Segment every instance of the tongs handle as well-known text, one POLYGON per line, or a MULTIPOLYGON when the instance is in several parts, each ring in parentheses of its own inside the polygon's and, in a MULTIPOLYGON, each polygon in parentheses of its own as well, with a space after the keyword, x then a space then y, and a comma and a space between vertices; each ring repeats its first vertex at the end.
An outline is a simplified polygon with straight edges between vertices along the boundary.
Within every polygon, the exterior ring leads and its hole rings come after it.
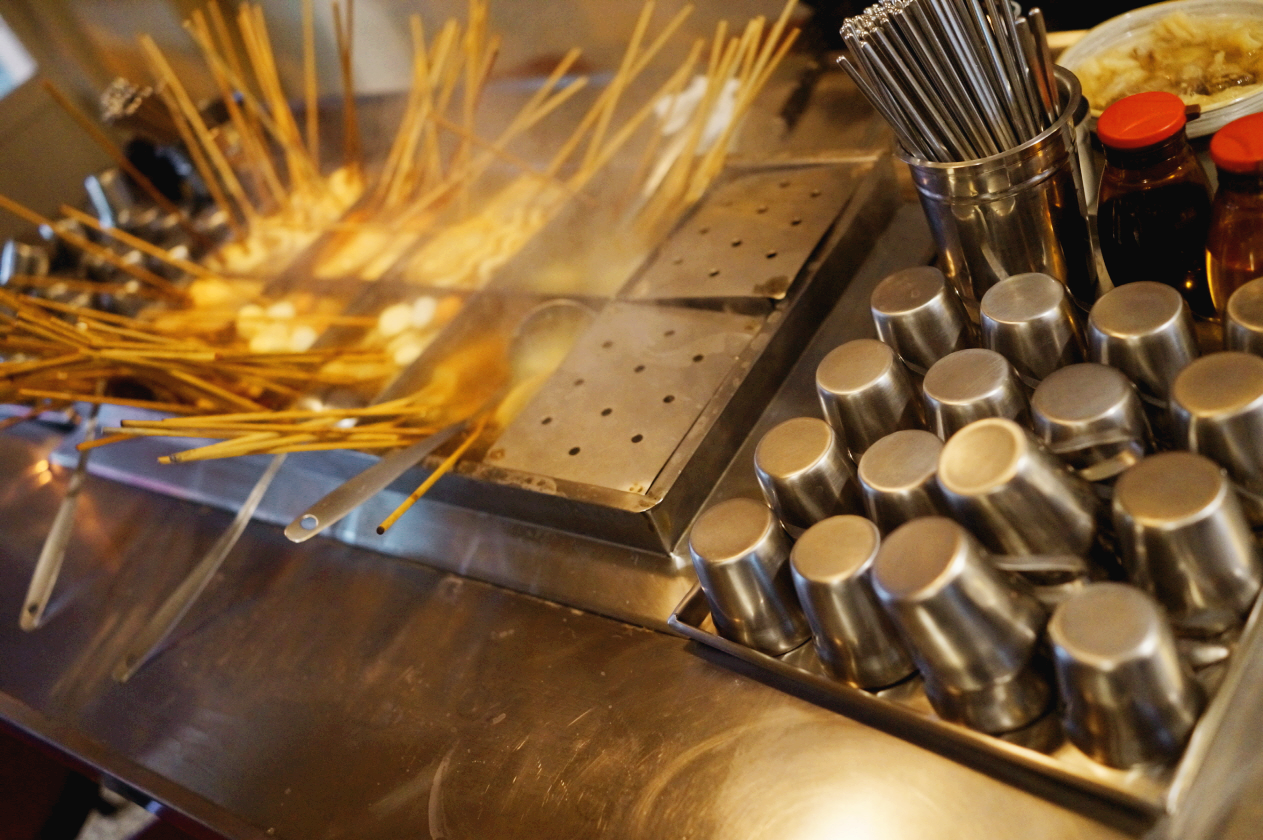
POLYGON ((385 488, 401 475, 466 428, 468 421, 463 420, 445 427, 432 435, 384 457, 377 463, 343 483, 313 505, 286 527, 285 536, 295 543, 306 541, 339 521, 356 508, 385 488))
MULTIPOLYGON (((43 546, 32 575, 20 617, 20 628, 26 631, 36 630, 40 625, 61 569, 72 532, 78 500, 85 479, 90 451, 84 450, 79 454, 77 463, 43 546)), ((84 438, 85 443, 95 439, 99 426, 98 418, 102 403, 95 403, 88 418, 84 438)))
POLYGON ((256 483, 232 522, 211 548, 166 600, 134 639, 113 673, 114 680, 125 683, 148 661, 197 599, 218 570, 251 520, 269 486, 286 459, 285 453, 273 457, 266 470, 256 483))

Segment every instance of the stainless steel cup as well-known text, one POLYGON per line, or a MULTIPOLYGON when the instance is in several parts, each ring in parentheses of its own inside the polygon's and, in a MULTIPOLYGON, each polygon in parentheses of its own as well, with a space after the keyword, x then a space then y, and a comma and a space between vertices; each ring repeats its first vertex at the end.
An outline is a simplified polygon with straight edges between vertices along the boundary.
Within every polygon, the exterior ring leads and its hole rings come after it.
POLYGON ((857 339, 837 347, 822 360, 816 371, 816 385, 824 416, 839 435, 853 458, 857 460, 871 444, 893 431, 924 426, 921 407, 907 373, 892 349, 880 341, 869 339, 857 339))
POLYGON ((84 187, 93 211, 103 226, 136 229, 150 222, 157 214, 157 208, 152 206, 146 207, 139 202, 127 177, 116 167, 85 177, 84 187))
POLYGON ((1131 580, 1154 595, 1165 606, 1178 630, 1190 635, 1211 637, 1241 622, 1263 583, 1263 569, 1252 533, 1230 482, 1218 465, 1203 456, 1186 452, 1168 452, 1146 458, 1121 475, 1115 487, 1112 512, 1123 561, 1131 580))
POLYGON ((1039 273, 1025 273, 1012 276, 995 284, 982 297, 980 309, 981 329, 984 346, 1001 354, 1009 361, 1026 384, 1032 388, 1056 369, 1084 360, 1084 348, 1075 308, 1066 288, 1050 275, 1039 273))
POLYGON ((898 157, 907 163, 949 279, 966 300, 980 300, 987 290, 1006 277, 1027 272, 1044 272, 1065 283, 1076 301, 1086 310, 1094 299, 1097 283, 1087 224, 1087 205, 1078 161, 1075 116, 1082 98, 1078 80, 1062 67, 1055 70, 1063 111, 1053 126, 1014 149, 990 157, 959 163, 931 163, 898 150, 898 157))
POLYGON ((1111 479, 1139 460, 1152 448, 1151 435, 1143 408, 1133 385, 1123 373, 1115 368, 1095 363, 1084 363, 1064 367, 1048 375, 1034 392, 1031 399, 1032 430, 1041 442, 1089 481, 1102 481, 1111 479))
POLYGON ((790 557, 795 588, 813 633, 813 641, 819 659, 833 676, 862 688, 879 688, 898 682, 912 673, 916 668, 872 590, 870 571, 881 541, 876 525, 862 517, 846 515, 828 518, 812 525, 794 545, 790 557))
POLYGON ((1208 355, 1188 365, 1176 378, 1171 389, 1171 413, 1174 437, 1178 445, 1207 456, 1221 465, 1243 493, 1242 500, 1248 515, 1257 523, 1263 523, 1263 418, 1263 358, 1246 353, 1227 351, 1208 355))
POLYGON ((1247 352, 1263 356, 1263 277, 1259 277, 1238 288, 1229 298, 1226 309, 1224 328, 1224 344, 1225 350, 1247 352))
POLYGON ((860 492, 866 512, 884 535, 906 522, 917 517, 938 515, 943 513, 935 477, 943 442, 935 435, 926 430, 900 430, 879 440, 868 449, 860 460, 857 470, 860 492))
POLYGON ((1191 313, 1178 291, 1164 284, 1150 281, 1140 281, 1117 287, 1101 297, 1092 308, 1088 320, 1087 335, 1090 360, 1118 368, 1133 381, 1142 397, 1164 408, 1169 400, 1170 386, 1176 375, 1199 354, 1191 313))
POLYGON ((961 525, 942 517, 924 517, 904 524, 884 540, 872 568, 874 591, 894 621, 926 681, 928 695, 940 716, 989 732, 1009 731, 1023 726, 1044 711, 1049 696, 1046 685, 1022 676, 1027 670, 1046 617, 1040 603, 1014 580, 988 562, 976 540, 961 525))
POLYGON ((1172 761, 1179 756, 1205 703, 1202 691, 1178 656, 1174 639, 1158 604, 1143 591, 1125 584, 1106 582, 1089 585, 1056 608, 1048 627, 1063 710, 1063 725, 1070 739, 1083 753, 1100 762, 1117 768, 1172 761))
POLYGON ((883 279, 874 290, 870 298, 870 308, 879 338, 894 350, 910 370, 922 377, 939 358, 973 345, 972 329, 966 312, 958 296, 939 269, 931 266, 918 266, 896 272, 883 279))
POLYGON ((716 630, 725 638, 772 655, 780 655, 799 646, 810 637, 810 630, 796 597, 788 560, 790 542, 767 506, 752 499, 736 498, 715 505, 703 512, 693 525, 689 541, 693 565, 710 607, 716 630))
POLYGON ((922 384, 922 395, 925 405, 928 428, 944 440, 961 428, 976 420, 987 417, 1002 417, 1023 421, 1028 417, 1027 399, 1014 369, 1004 357, 992 350, 978 348, 958 351, 939 360, 928 372, 922 384))
POLYGON ((956 519, 971 530, 989 550, 1002 554, 1064 554, 1084 556, 1094 544, 1099 502, 1091 486, 1013 421, 1001 418, 987 418, 970 424, 947 440, 940 456, 937 478, 946 505, 956 519))
POLYGON ((764 434, 756 448, 754 459, 755 472, 766 500, 787 531, 795 537, 820 520, 837 514, 859 512, 860 501, 853 471, 830 426, 818 417, 800 417, 782 422, 764 434))
POLYGON ((48 250, 38 245, 32 245, 9 239, 0 250, 0 286, 6 285, 14 276, 42 276, 48 274, 50 265, 48 250))

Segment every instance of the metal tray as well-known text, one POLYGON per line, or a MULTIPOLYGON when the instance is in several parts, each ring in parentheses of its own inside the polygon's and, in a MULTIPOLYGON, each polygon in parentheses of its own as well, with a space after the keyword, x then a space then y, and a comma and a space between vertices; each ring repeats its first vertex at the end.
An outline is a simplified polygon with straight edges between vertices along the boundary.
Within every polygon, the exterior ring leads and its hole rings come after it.
MULTIPOLYGON (((1147 820, 1176 810, 1209 753, 1216 732, 1231 709, 1245 698, 1245 662, 1262 654, 1259 625, 1263 599, 1256 601, 1245 628, 1180 761, 1173 766, 1118 770, 1093 762, 1065 739, 1054 711, 1020 731, 999 736, 987 735, 936 717, 916 675, 890 688, 871 693, 827 677, 820 666, 810 642, 780 657, 773 657, 718 636, 704 594, 698 585, 689 592, 668 619, 668 626, 690 639, 754 667, 756 674, 776 687, 1053 799, 1070 791, 1107 801, 1147 820)), ((724 664, 739 670, 749 670, 730 660, 724 664)))
MULTIPOLYGON (((749 237, 753 242, 766 222, 760 206, 814 229, 815 246, 761 260, 789 274, 771 295, 745 286, 735 296, 682 301, 673 287, 669 299, 653 299, 638 278, 651 278, 679 237, 693 237, 692 217, 685 219, 627 283, 637 294, 589 302, 600 312, 593 327, 480 463, 463 463, 429 493, 431 499, 638 549, 666 554, 676 543, 757 418, 890 219, 897 203, 890 158, 876 156, 839 163, 754 168, 727 173, 714 192, 725 202, 735 195, 778 194, 795 207, 779 207, 776 195, 748 201, 749 237), (830 192, 811 197, 811 183, 830 185, 830 192), (796 206, 810 201, 814 215, 796 206), (651 396, 658 411, 645 409, 651 396)), ((189 473, 190 486, 167 469, 159 479, 153 459, 178 445, 151 438, 95 451, 89 469, 215 505, 235 506, 219 485, 201 483, 220 470, 189 473)), ((464 338, 552 296, 489 288, 473 296, 421 357, 387 392, 388 396, 421 380, 464 338)), ((303 459, 314 502, 317 483, 340 482, 350 462, 373 463, 373 456, 347 452, 337 457, 303 459)), ((294 511, 271 510, 269 498, 256 515, 271 521, 282 521, 294 511)), ((749 262, 741 248, 728 245, 726 254, 749 262)), ((710 213, 708 196, 694 214, 710 213)), ((298 482, 283 471, 277 483, 298 482)))

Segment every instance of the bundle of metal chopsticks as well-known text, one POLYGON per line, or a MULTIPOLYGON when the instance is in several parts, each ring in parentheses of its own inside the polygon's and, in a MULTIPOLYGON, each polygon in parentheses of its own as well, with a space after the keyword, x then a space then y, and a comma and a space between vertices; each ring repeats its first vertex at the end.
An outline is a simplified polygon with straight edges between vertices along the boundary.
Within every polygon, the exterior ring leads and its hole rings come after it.
POLYGON ((1061 108, 1042 12, 1033 8, 1026 17, 1016 18, 1007 0, 883 0, 844 22, 841 33, 851 55, 838 60, 890 125, 907 152, 933 162, 964 162, 1011 150, 1041 133, 1059 117, 1061 108))

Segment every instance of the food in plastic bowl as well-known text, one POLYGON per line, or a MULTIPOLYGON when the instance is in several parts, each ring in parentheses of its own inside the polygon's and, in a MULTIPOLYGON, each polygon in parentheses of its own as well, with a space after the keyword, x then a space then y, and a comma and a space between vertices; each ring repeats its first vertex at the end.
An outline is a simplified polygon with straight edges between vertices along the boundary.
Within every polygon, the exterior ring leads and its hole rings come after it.
POLYGON ((1189 136, 1208 135, 1237 117, 1263 110, 1263 4, 1254 0, 1176 0, 1139 9, 1111 19, 1093 29, 1061 55, 1059 63, 1076 74, 1092 107, 1094 117, 1118 99, 1143 91, 1159 90, 1177 94, 1186 104, 1201 106, 1202 118, 1189 122, 1189 136))

